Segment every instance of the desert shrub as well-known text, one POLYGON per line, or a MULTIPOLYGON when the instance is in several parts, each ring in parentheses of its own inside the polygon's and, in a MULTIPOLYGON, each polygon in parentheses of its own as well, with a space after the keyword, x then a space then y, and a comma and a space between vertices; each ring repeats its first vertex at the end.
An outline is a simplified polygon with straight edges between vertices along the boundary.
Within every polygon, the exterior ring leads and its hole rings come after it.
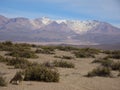
POLYGON ((64 55, 60 58, 65 59, 73 59, 73 57, 71 56, 66 56, 64 55))
POLYGON ((74 52, 74 53, 77 59, 78 58, 87 58, 92 57, 92 58, 96 57, 92 54, 91 53, 78 51, 79 52, 74 52))
POLYGON ((93 69, 90 73, 89 71, 87 75, 88 77, 99 76, 105 76, 103 77, 111 76, 110 68, 106 67, 100 67, 93 69))
POLYGON ((79 51, 83 52, 87 52, 93 54, 97 54, 101 52, 99 49, 89 48, 83 48, 79 50, 79 51))
POLYGON ((108 58, 104 57, 106 58, 99 58, 95 59, 92 63, 100 63, 102 66, 107 67, 111 67, 113 63, 113 61, 108 58))
POLYGON ((3 62, 7 64, 7 65, 14 66, 14 68, 19 68, 23 69, 33 66, 39 65, 39 64, 34 62, 30 62, 27 60, 23 58, 15 57, 17 58, 10 58, 6 57, 8 58, 4 58, 1 60, 0 58, 0 62, 3 62))
POLYGON ((59 67, 68 68, 74 68, 76 66, 74 64, 70 62, 64 61, 60 60, 62 61, 54 61, 53 63, 55 67, 59 67))
POLYGON ((5 62, 5 58, 4 57, 0 55, 0 62, 5 62))
POLYGON ((23 58, 6 58, 7 64, 8 65, 12 65, 16 68, 20 68, 23 69, 28 67, 32 64, 30 62, 23 58))
POLYGON ((53 51, 55 51, 55 47, 53 46, 41 46, 40 48, 44 50, 53 51))
POLYGON ((31 47, 36 48, 39 46, 35 44, 31 44, 31 47))
POLYGON ((111 66, 112 70, 120 70, 120 62, 114 62, 111 66))
POLYGON ((91 62, 93 63, 100 63, 105 59, 101 58, 97 58, 93 61, 91 62))
POLYGON ((112 54, 112 51, 108 50, 106 50, 101 53, 109 54, 112 54))
POLYGON ((96 59, 91 63, 101 63, 102 66, 111 68, 113 70, 119 70, 120 68, 120 62, 114 62, 113 60, 102 58, 98 58, 100 59, 96 59))
POLYGON ((68 56, 65 55, 61 56, 53 56, 56 58, 67 59, 73 59, 73 57, 72 56, 68 56))
POLYGON ((108 57, 116 59, 120 59, 120 54, 111 54, 113 55, 109 55, 108 57))
POLYGON ((19 50, 13 50, 15 51, 12 51, 6 55, 9 55, 14 57, 18 57, 29 58, 38 58, 37 54, 36 56, 35 53, 35 52, 27 50, 23 50, 17 51, 19 50))
POLYGON ((109 54, 108 56, 109 58, 120 59, 120 50, 116 50, 112 51, 104 51, 104 53, 109 54))
POLYGON ((76 57, 79 58, 87 58, 91 57, 94 58, 96 54, 100 53, 101 51, 97 49, 87 48, 81 48, 83 49, 79 49, 78 51, 73 52, 73 55, 74 53, 76 57))
POLYGON ((7 84, 4 77, 0 76, 0 86, 7 86, 7 84))
POLYGON ((45 49, 38 49, 34 52, 38 53, 47 54, 54 54, 54 51, 53 50, 45 49))
POLYGON ((55 55, 54 58, 61 58, 61 56, 59 56, 55 55))
POLYGON ((107 67, 111 67, 113 63, 113 61, 111 60, 103 60, 101 63, 102 66, 107 67))
POLYGON ((113 50, 115 51, 111 51, 111 54, 120 54, 120 50, 113 50))
POLYGON ((5 45, 12 46, 14 44, 10 41, 6 41, 2 43, 5 45))
POLYGON ((25 80, 28 81, 39 81, 52 82, 58 82, 59 80, 59 73, 55 70, 50 69, 45 67, 37 66, 32 66, 34 67, 30 67, 25 70, 25 80))
POLYGON ((56 46, 56 49, 64 51, 68 51, 77 50, 79 49, 71 46, 56 46))
POLYGON ((0 50, 3 51, 10 51, 19 50, 17 51, 24 50, 30 50, 30 45, 28 44, 22 43, 24 44, 20 43, 22 44, 13 44, 12 42, 8 41, 0 43, 0 50))

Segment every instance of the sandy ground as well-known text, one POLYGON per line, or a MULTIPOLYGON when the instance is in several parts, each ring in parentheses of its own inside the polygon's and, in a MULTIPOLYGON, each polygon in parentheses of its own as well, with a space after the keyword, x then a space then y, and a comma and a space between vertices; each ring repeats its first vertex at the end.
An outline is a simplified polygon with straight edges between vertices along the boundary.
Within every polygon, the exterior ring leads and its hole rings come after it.
MULTIPOLYGON (((58 70, 60 74, 60 82, 56 83, 37 82, 29 81, 23 81, 20 85, 16 85, 8 84, 8 86, 6 87, 0 87, 0 90, 120 90, 120 77, 115 78, 103 77, 93 77, 91 78, 85 77, 86 74, 94 68, 98 66, 100 64, 94 64, 90 63, 95 59, 91 58, 85 58, 81 59, 76 58, 72 60, 66 60, 75 64, 75 68, 71 69, 65 68, 58 68, 58 70)), ((37 59, 29 59, 29 61, 31 61, 41 63, 47 61, 51 61, 51 62, 55 60, 61 60, 58 58, 54 58, 54 56, 57 55, 58 56, 65 55, 70 56, 74 56, 70 52, 58 51, 57 50, 55 55, 49 55, 42 54, 38 54, 39 58, 37 59)), ((7 81, 9 81, 14 75, 18 69, 11 69, 14 68, 10 66, 6 66, 5 64, 0 63, 0 72, 2 72, 6 78, 7 81)), ((96 57, 101 57, 105 55, 103 55, 101 54, 96 57)), ((4 55, 5 51, 4 53, 0 54, 0 55, 4 55)))

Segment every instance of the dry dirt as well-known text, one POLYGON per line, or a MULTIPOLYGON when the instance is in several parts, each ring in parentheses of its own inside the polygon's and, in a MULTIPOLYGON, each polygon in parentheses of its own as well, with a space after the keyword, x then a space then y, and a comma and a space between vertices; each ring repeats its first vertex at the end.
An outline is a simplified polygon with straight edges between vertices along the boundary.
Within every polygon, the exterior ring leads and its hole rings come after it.
MULTIPOLYGON (((93 58, 85 58, 81 59, 76 58, 72 60, 66 60, 75 64, 75 68, 74 69, 62 68, 58 68, 58 70, 60 74, 60 81, 57 83, 49 83, 43 82, 27 81, 23 81, 20 85, 16 85, 8 84, 8 86, 6 87, 0 87, 0 90, 120 90, 120 77, 115 78, 105 77, 93 77, 91 78, 85 77, 86 74, 94 68, 98 66, 100 64, 94 64, 90 63, 95 59, 93 58)), ((54 58, 55 55, 59 56, 63 55, 72 56, 74 55, 69 52, 59 51, 56 51, 56 54, 54 55, 38 54, 39 58, 37 59, 27 59, 30 61, 41 63, 47 61, 60 60, 59 58, 54 58)), ((13 67, 9 66, 4 65, 6 64, 0 63, 0 72, 5 75, 4 76, 8 82, 14 75, 18 69, 13 69, 13 67)), ((96 57, 102 57, 105 55, 101 54, 96 57)), ((0 55, 4 55, 5 53, 0 52, 0 55)))

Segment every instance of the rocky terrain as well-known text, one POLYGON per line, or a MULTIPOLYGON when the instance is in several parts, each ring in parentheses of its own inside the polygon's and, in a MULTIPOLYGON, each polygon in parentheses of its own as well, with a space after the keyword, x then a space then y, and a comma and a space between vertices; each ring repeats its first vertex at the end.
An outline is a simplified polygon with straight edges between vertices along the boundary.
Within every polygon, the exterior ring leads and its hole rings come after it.
POLYGON ((120 35, 120 29, 116 27, 115 27, 108 23, 95 20, 79 21, 81 20, 56 20, 50 19, 46 17, 39 18, 33 19, 23 18, 25 17, 8 18, 4 16, 1 15, 0 18, 0 40, 3 41, 7 40, 23 42, 36 42, 41 43, 45 42, 50 43, 57 43, 72 44, 87 45, 106 44, 113 44, 120 43, 120 39, 119 41, 120 35))

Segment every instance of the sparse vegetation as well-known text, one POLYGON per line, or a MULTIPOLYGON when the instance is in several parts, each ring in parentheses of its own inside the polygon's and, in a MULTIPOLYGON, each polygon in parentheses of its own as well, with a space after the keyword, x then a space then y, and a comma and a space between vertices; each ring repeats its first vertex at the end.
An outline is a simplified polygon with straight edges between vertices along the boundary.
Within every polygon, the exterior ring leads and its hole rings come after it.
POLYGON ((120 62, 118 61, 119 62, 114 62, 114 61, 107 58, 97 58, 99 59, 95 59, 92 63, 101 63, 102 66, 111 68, 113 70, 119 70, 120 68, 120 62))
POLYGON ((5 62, 5 58, 4 57, 0 55, 0 62, 5 62))
POLYGON ((116 59, 120 59, 120 54, 111 54, 113 55, 109 55, 108 57, 116 59))
POLYGON ((111 66, 112 70, 120 70, 120 62, 114 62, 111 66))
POLYGON ((96 54, 100 53, 100 50, 96 49, 86 48, 81 48, 83 49, 79 49, 79 51, 76 51, 72 53, 75 54, 76 57, 79 58, 87 58, 91 57, 94 58, 96 54))
POLYGON ((27 50, 19 51, 14 50, 14 51, 11 52, 6 55, 9 55, 14 57, 18 57, 29 58, 38 58, 37 54, 36 56, 35 53, 35 52, 27 50))
MULTIPOLYGON (((78 70, 79 68, 84 69, 84 66, 83 68, 79 67, 78 58, 86 58, 85 64, 87 63, 88 65, 89 59, 87 62, 87 58, 89 58, 91 62, 92 58, 96 58, 92 63, 99 63, 100 66, 96 68, 89 72, 88 73, 86 76, 91 77, 98 76, 107 77, 111 77, 111 76, 115 77, 120 76, 120 72, 119 51, 105 51, 101 54, 102 50, 100 50, 89 48, 77 48, 69 46, 45 46, 25 44, 19 44, 13 43, 9 41, 7 41, 5 42, 0 43, 0 51, 7 51, 0 55, 0 62, 4 63, 7 65, 14 66, 12 67, 17 68, 23 71, 24 71, 24 77, 25 76, 24 80, 28 81, 34 81, 53 82, 59 82, 60 76, 59 72, 56 70, 62 70, 62 74, 63 74, 64 68, 75 68, 75 64, 72 62, 75 62, 71 59, 75 59, 76 60, 75 63, 77 64, 76 69, 78 70), (40 57, 41 62, 45 60, 50 58, 50 60, 41 64, 40 64, 37 62, 34 63, 27 60, 27 58, 36 58, 38 57, 35 55, 39 55, 40 52, 41 59, 40 57), (49 57, 46 57, 46 53, 47 54, 55 54, 53 55, 47 55, 49 57), (4 53, 8 55, 10 55, 4 57, 4 53), (98 58, 96 57, 101 57, 105 56, 107 56, 103 58, 98 58), (69 52, 74 55, 67 54, 69 52), (59 58, 55 61, 51 61, 55 59, 59 58), (96 55, 98 54, 100 55, 96 55), (77 60, 76 58, 77 56, 77 60), (61 50, 63 51, 60 51, 61 50), (42 54, 44 55, 41 55, 42 54), (119 60, 116 60, 117 59, 119 60), (60 67, 62 68, 59 68, 60 67)), ((69 69, 72 70, 70 73, 65 71, 65 77, 71 75, 80 75, 80 73, 76 71, 73 71, 75 69, 69 69)), ((21 81, 24 79, 20 77, 22 72, 17 72, 15 76, 12 78, 16 78, 15 77, 20 81, 21 81)), ((0 78, 0 86, 2 86, 6 85, 5 78, 1 77, 0 78)), ((84 62, 79 62, 82 64, 84 65, 84 62)), ((4 73, 0 74, 2 75, 3 74, 4 76, 4 73)), ((3 63, 2 65, 4 66, 3 63)), ((82 72, 81 75, 83 74, 82 72)), ((29 59, 31 60, 33 59, 29 59)), ((66 70, 68 69, 64 69, 66 70)), ((17 83, 16 81, 15 83, 17 83)), ((34 59, 33 60, 34 62, 34 59)), ((64 75, 63 76, 64 78, 64 75)))
POLYGON ((19 57, 13 58, 4 58, 3 56, 1 60, 0 58, 0 62, 3 62, 7 64, 8 65, 14 66, 16 68, 21 68, 22 69, 27 68, 27 67, 32 65, 34 63, 31 63, 27 60, 23 58, 17 58, 19 57))
POLYGON ((108 58, 97 58, 99 59, 95 59, 92 63, 101 63, 102 66, 107 67, 111 67, 113 63, 113 61, 108 58))
POLYGON ((55 51, 55 47, 53 46, 40 46, 40 48, 44 50, 53 51, 54 52, 55 51))
POLYGON ((0 51, 15 51, 13 50, 18 51, 20 51, 23 50, 21 51, 26 50, 30 50, 30 47, 31 45, 25 43, 17 44, 18 43, 14 44, 10 41, 5 41, 7 42, 1 42, 0 45, 0 51))
POLYGON ((50 69, 45 67, 37 66, 32 66, 34 67, 30 67, 26 69, 25 74, 25 80, 28 81, 39 81, 52 82, 59 82, 59 73, 55 70, 50 69))
POLYGON ((16 68, 21 68, 22 69, 26 68, 31 65, 31 63, 25 59, 23 58, 13 58, 9 59, 11 58, 6 58, 7 60, 7 65, 12 65, 16 68))
POLYGON ((54 61, 53 63, 55 67, 59 67, 68 68, 74 68, 76 66, 71 62, 69 62, 61 60, 62 61, 54 61))
POLYGON ((54 54, 54 51, 52 51, 48 48, 49 49, 38 49, 35 51, 36 53, 49 54, 54 54))
POLYGON ((104 50, 103 53, 108 54, 112 54, 112 51, 110 50, 104 50))
POLYGON ((7 86, 7 82, 6 82, 4 77, 2 76, 0 76, 0 86, 7 86))
POLYGON ((120 50, 111 51, 107 50, 107 51, 102 52, 109 55, 108 56, 109 58, 120 59, 120 50))
POLYGON ((87 76, 90 77, 97 76, 101 76, 106 77, 111 76, 110 68, 106 67, 99 67, 94 69, 90 72, 88 72, 87 76))
POLYGON ((74 52, 75 56, 78 58, 87 58, 91 57, 94 58, 95 56, 87 52, 74 52))
POLYGON ((56 46, 55 48, 59 50, 66 51, 70 51, 77 50, 79 49, 71 46, 56 46))
POLYGON ((31 58, 37 58, 37 55, 35 55, 35 52, 31 51, 31 45, 29 44, 24 43, 18 44, 17 43, 15 44, 11 43, 13 42, 8 41, 0 43, 0 50, 3 51, 10 51, 8 52, 10 53, 6 54, 14 57, 18 57, 31 58))

